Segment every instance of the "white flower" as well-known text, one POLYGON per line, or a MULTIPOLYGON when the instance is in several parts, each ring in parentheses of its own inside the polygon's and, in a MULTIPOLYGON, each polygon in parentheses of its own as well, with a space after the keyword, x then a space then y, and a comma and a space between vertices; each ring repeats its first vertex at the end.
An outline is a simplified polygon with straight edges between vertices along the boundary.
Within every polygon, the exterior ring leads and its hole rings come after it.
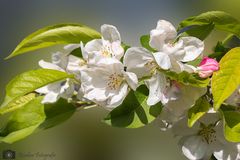
POLYGON ((165 95, 168 84, 167 80, 164 74, 161 73, 156 70, 158 66, 153 55, 148 51, 144 48, 132 47, 127 50, 124 57, 123 62, 125 67, 126 66, 127 67, 127 71, 132 72, 136 74, 138 78, 143 78, 148 77, 150 78, 144 81, 149 89, 149 95, 147 100, 147 104, 151 106, 152 105, 154 105, 160 101, 164 104, 167 103, 168 100, 165 95))
POLYGON ((95 39, 87 43, 85 46, 81 45, 82 51, 83 54, 84 52, 84 59, 88 61, 89 64, 96 64, 101 58, 112 57, 116 58, 116 59, 120 60, 124 53, 124 50, 122 46, 121 45, 121 39, 120 34, 115 26, 105 24, 101 26, 102 39, 95 39))
POLYGON ((165 130, 172 127, 172 125, 181 119, 186 116, 188 109, 189 109, 195 104, 196 100, 206 93, 206 88, 200 88, 181 84, 175 81, 171 81, 171 87, 168 88, 167 92, 167 96, 169 100, 167 104, 163 107, 160 117, 159 116, 158 121, 162 130, 165 130))
MULTIPOLYGON (((153 54, 143 48, 133 47, 128 49, 124 57, 123 61, 125 66, 127 66, 127 71, 132 72, 134 72, 138 77, 139 78, 150 77, 150 79, 146 80, 145 81, 149 89, 149 96, 147 101, 148 105, 153 105, 159 102, 160 101, 164 104, 169 103, 167 102, 171 99, 173 95, 169 93, 175 86, 173 85, 170 90, 169 87, 169 83, 164 75, 165 74, 160 73, 157 69, 159 67, 153 54)), ((183 86, 183 90, 188 89, 190 90, 186 92, 186 94, 190 93, 188 96, 187 94, 188 101, 186 101, 183 97, 185 96, 181 96, 180 101, 182 97, 183 98, 182 100, 184 103, 191 102, 191 104, 185 104, 187 108, 191 107, 198 98, 206 92, 206 90, 204 89, 188 86, 184 87, 183 86), (196 97, 191 95, 191 93, 195 94, 196 92, 196 97)), ((170 102, 168 105, 170 105, 175 102, 170 102)), ((177 104, 179 102, 177 101, 176 101, 177 104)), ((181 91, 184 92, 184 95, 185 91, 181 91)), ((164 59, 161 60, 164 61, 164 59)))
POLYGON ((218 160, 236 160, 239 156, 239 144, 235 143, 227 142, 224 137, 223 133, 222 122, 218 120, 220 119, 219 115, 216 113, 208 113, 198 121, 192 128, 188 128, 187 123, 187 118, 183 119, 175 124, 172 129, 174 135, 182 137, 180 138, 179 144, 181 148, 183 153, 188 159, 193 160, 201 160, 199 159, 207 160, 211 157, 212 153, 218 160))
MULTIPOLYGON (((65 47, 65 51, 63 53, 59 52, 53 54, 52 57, 52 63, 47 62, 43 61, 44 60, 39 61, 39 64, 42 68, 56 70, 69 73, 71 74, 75 74, 76 78, 80 78, 80 72, 83 61, 79 58, 72 55, 68 55, 71 51, 77 47, 79 47, 79 45, 69 45, 65 47)), ((75 89, 80 87, 79 85, 79 87, 74 83, 72 79, 65 79, 67 80, 60 81, 53 83, 47 85, 43 87, 36 90, 36 92, 40 93, 41 94, 45 94, 44 99, 43 97, 42 103, 53 103, 55 102, 61 97, 66 99, 71 98, 74 93, 75 89)))
POLYGON ((93 66, 82 71, 81 78, 81 84, 82 90, 84 94, 84 98, 85 98, 94 102, 99 105, 104 107, 109 110, 111 110, 116 107, 120 105, 122 103, 128 92, 128 86, 130 86, 134 91, 137 87, 138 81, 137 77, 134 73, 130 72, 126 72, 125 73, 123 64, 118 60, 114 58, 104 58, 100 60, 99 61, 97 66, 93 66))
POLYGON ((176 42, 177 36, 177 32, 173 25, 169 22, 164 20, 159 20, 156 29, 151 30, 150 35, 150 43, 149 41, 150 46, 158 51, 159 52, 157 52, 153 54, 155 58, 157 63, 161 68, 166 70, 169 69, 176 72, 183 72, 181 71, 193 72, 195 71, 195 67, 183 63, 183 62, 187 62, 195 60, 196 58, 200 56, 204 49, 204 44, 202 41, 195 37, 180 37, 176 42))
POLYGON ((169 100, 166 95, 168 84, 166 77, 161 73, 157 71, 157 67, 158 68, 166 70, 171 70, 178 73, 184 71, 191 73, 195 72, 196 68, 193 66, 182 63, 184 62, 188 62, 193 60, 197 58, 202 52, 204 48, 204 45, 202 41, 194 37, 182 37, 175 43, 172 42, 177 38, 177 33, 174 27, 168 22, 161 19, 158 23, 157 28, 151 31, 150 38, 150 45, 159 51, 155 53, 152 53, 144 48, 138 47, 133 47, 128 49, 124 57, 124 64, 129 72, 133 72, 140 78, 144 78, 149 77, 150 79, 145 81, 149 89, 149 96, 147 102, 148 105, 154 105, 160 101, 165 105, 169 100))

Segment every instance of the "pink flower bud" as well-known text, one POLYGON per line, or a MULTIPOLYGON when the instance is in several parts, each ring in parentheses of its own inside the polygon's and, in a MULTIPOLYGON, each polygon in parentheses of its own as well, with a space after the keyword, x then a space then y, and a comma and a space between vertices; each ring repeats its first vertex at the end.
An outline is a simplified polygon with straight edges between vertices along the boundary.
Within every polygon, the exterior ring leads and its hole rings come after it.
POLYGON ((219 63, 214 59, 208 57, 204 57, 199 66, 198 69, 199 72, 198 73, 201 78, 206 78, 212 75, 214 71, 220 70, 219 69, 219 63))

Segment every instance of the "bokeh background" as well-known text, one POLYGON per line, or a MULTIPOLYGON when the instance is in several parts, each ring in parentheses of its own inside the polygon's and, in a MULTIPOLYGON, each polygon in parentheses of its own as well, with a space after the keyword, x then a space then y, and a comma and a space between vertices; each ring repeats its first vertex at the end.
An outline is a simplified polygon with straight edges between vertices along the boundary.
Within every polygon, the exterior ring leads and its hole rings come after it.
MULTIPOLYGON (((33 53, 22 55, 6 61, 3 60, 15 47, 24 37, 42 27, 58 23, 64 23, 69 22, 85 24, 99 30, 100 26, 105 23, 116 25, 121 33, 122 38, 127 44, 139 46, 139 38, 142 34, 146 34, 155 27, 158 19, 165 19, 170 21, 177 26, 180 21, 190 16, 196 15, 206 11, 215 10, 220 10, 228 12, 234 15, 235 17, 240 18, 240 0, 135 0, 51 0, 0 0, 0 100, 2 100, 4 95, 4 88, 8 81, 17 74, 37 67, 38 60, 43 59, 49 59, 51 53, 63 46, 54 47, 47 49, 43 49, 33 53)), ((109 127, 100 121, 105 116, 107 112, 100 108, 93 108, 88 110, 82 110, 78 112, 69 120, 63 124, 52 129, 37 133, 23 140, 11 145, 5 144, 0 144, 0 151, 7 149, 11 149, 17 152, 32 153, 39 152, 56 154, 55 160, 185 160, 177 146, 177 142, 172 136, 170 132, 161 132, 156 123, 139 129, 122 129, 109 127)), ((216 41, 221 40, 226 34, 218 32, 208 37, 206 44, 206 53, 209 53, 216 41)), ((0 118, 0 125, 4 123, 0 118)), ((32 158, 24 158, 23 160, 29 160, 32 158)))

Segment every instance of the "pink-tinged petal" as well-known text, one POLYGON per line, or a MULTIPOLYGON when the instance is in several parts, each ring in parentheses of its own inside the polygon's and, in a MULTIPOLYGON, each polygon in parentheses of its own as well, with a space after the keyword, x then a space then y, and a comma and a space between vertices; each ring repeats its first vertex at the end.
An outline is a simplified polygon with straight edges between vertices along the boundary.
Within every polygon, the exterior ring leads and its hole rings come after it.
POLYGON ((214 59, 206 57, 204 57, 199 66, 200 66, 201 70, 210 70, 215 71, 219 70, 219 66, 218 62, 214 59))
POLYGON ((199 72, 199 76, 203 78, 206 78, 212 75, 214 71, 220 70, 219 69, 219 63, 214 59, 208 57, 204 57, 200 64, 198 68, 199 72))

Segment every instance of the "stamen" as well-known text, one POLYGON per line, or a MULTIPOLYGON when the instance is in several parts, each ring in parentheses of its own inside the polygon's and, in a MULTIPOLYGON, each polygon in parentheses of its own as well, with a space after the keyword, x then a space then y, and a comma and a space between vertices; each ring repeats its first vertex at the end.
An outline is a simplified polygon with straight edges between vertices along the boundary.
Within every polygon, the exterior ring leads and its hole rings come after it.
POLYGON ((210 144, 216 141, 216 130, 215 132, 214 127, 216 126, 211 124, 207 126, 201 123, 201 128, 202 128, 198 133, 198 135, 202 136, 203 140, 204 140, 209 144, 210 144))
POLYGON ((103 47, 102 45, 101 51, 102 55, 106 57, 111 57, 113 55, 113 51, 111 46, 109 45, 104 45, 103 47))
POLYGON ((146 66, 150 71, 152 73, 156 70, 157 66, 156 62, 152 60, 153 61, 149 61, 145 64, 145 68, 146 66))
POLYGON ((107 84, 108 86, 111 90, 115 90, 119 88, 121 85, 124 79, 122 74, 112 73, 114 74, 112 74, 109 76, 107 84))

